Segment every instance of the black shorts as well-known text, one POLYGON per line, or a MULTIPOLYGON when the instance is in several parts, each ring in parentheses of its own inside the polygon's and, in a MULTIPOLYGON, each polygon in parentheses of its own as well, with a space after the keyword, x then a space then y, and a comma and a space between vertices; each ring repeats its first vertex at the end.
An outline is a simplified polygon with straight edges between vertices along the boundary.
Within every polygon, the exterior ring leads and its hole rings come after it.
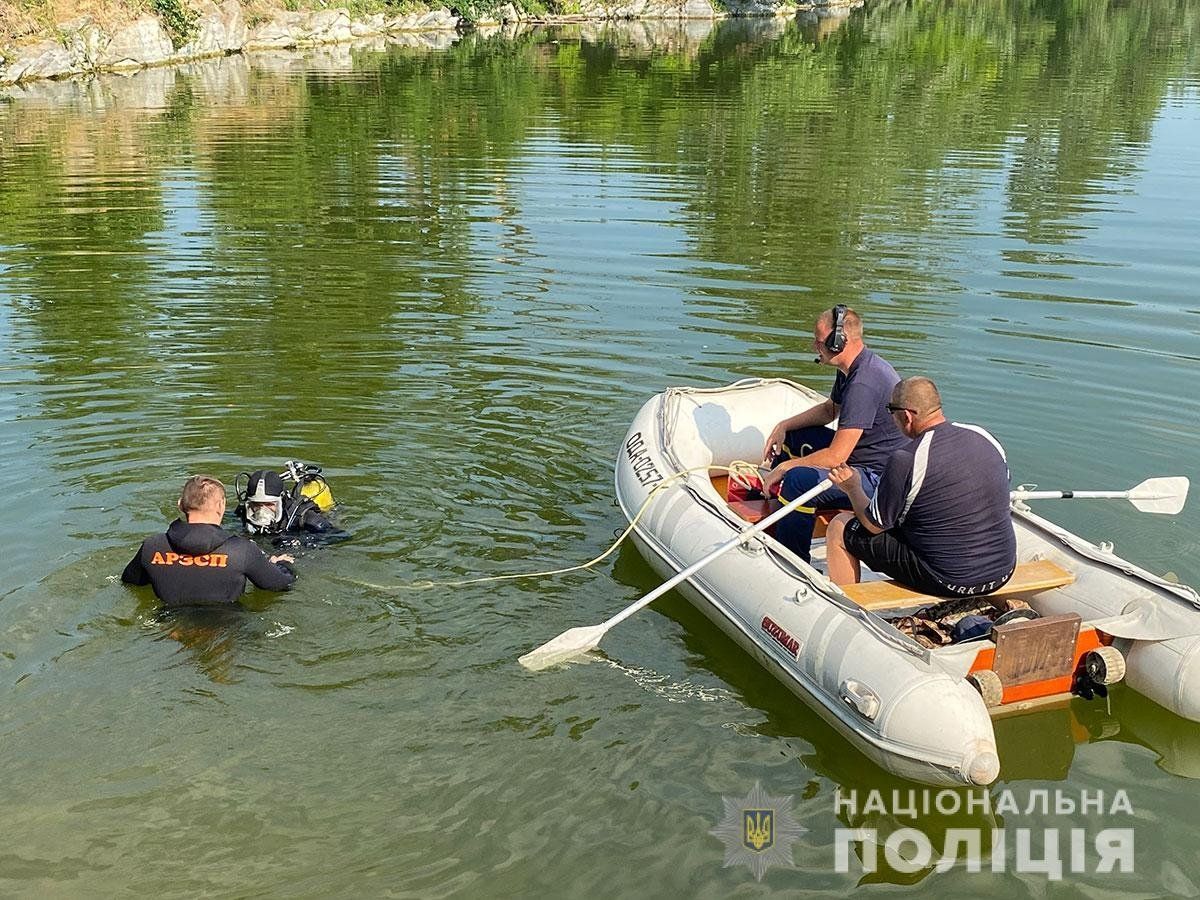
POLYGON ((950 584, 944 581, 918 557, 915 551, 892 530, 872 534, 855 518, 845 528, 843 541, 847 550, 863 564, 918 592, 936 596, 956 597, 986 594, 997 590, 1009 581, 1012 571, 1002 577, 971 585, 950 584))

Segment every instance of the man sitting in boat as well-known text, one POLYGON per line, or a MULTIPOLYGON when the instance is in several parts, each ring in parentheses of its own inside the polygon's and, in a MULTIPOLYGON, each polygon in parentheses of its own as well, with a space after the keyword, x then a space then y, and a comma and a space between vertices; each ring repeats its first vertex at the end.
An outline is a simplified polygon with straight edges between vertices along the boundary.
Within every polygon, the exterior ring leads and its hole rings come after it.
POLYGON ((1016 540, 1010 516, 1009 473, 1003 448, 986 430, 974 425, 962 425, 945 420, 938 390, 929 378, 911 377, 897 384, 887 408, 911 443, 891 456, 872 496, 868 496, 858 470, 848 465, 834 466, 829 476, 849 496, 854 512, 838 515, 829 526, 827 540, 829 578, 839 585, 860 581, 860 562, 921 593, 942 596, 984 595, 1002 587, 1011 578, 1016 562, 1016 540))
MULTIPOLYGON (((780 499, 786 502, 812 490, 835 466, 850 465, 858 474, 863 484, 873 489, 891 453, 908 443, 886 408, 899 377, 892 366, 864 345, 861 317, 852 309, 840 304, 821 313, 814 326, 813 346, 819 363, 835 366, 838 372, 829 398, 823 403, 779 423, 771 432, 764 449, 764 464, 773 467, 763 480, 763 490, 769 497, 778 483, 780 499), (836 418, 839 426, 835 432, 825 426, 836 418)), ((851 509, 850 500, 842 489, 835 486, 778 523, 774 537, 808 561, 816 508, 851 509)))

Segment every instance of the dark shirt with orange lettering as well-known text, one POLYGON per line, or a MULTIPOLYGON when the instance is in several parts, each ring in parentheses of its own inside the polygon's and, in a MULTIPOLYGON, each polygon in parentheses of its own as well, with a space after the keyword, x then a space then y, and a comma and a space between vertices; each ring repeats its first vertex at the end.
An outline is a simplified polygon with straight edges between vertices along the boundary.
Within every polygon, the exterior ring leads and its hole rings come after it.
POLYGON ((295 575, 285 563, 272 563, 259 547, 244 537, 231 534, 216 525, 184 522, 178 519, 170 525, 166 533, 148 537, 122 573, 122 582, 135 585, 152 585, 155 593, 167 606, 230 604, 236 602, 246 589, 247 580, 264 590, 281 591, 289 589, 295 581, 295 575))

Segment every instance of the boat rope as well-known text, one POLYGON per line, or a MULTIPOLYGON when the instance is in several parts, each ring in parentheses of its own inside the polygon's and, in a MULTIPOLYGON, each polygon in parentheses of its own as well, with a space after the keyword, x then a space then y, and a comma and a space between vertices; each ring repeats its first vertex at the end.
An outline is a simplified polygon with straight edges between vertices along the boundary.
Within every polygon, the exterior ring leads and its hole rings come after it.
POLYGON ((424 580, 398 585, 380 585, 356 579, 337 579, 378 590, 426 590, 442 587, 459 587, 501 581, 538 577, 545 577, 586 570, 600 563, 614 553, 633 531, 648 509, 652 501, 666 488, 678 481, 698 472, 724 472, 748 488, 758 487, 750 478, 759 479, 761 467, 747 461, 735 460, 728 466, 711 464, 684 469, 667 476, 651 490, 628 525, 616 539, 604 552, 585 563, 543 571, 513 573, 460 580, 438 581, 424 580))

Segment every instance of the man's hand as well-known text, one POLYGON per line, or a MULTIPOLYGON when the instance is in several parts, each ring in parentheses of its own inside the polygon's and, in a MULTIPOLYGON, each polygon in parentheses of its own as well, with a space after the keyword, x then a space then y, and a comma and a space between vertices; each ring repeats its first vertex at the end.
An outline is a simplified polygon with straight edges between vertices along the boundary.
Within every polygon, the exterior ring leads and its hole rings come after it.
POLYGON ((858 522, 871 534, 877 534, 885 530, 872 520, 868 512, 868 507, 871 501, 863 489, 860 474, 856 469, 846 464, 833 467, 830 471, 829 476, 834 485, 844 491, 849 498, 858 522))
POLYGON ((765 497, 771 497, 774 487, 781 481, 788 470, 798 465, 802 464, 800 460, 788 459, 769 471, 762 472, 762 492, 765 497))
POLYGON ((294 563, 295 561, 294 556, 287 554, 282 554, 269 557, 269 561, 274 564, 280 562, 294 563))
POLYGON ((859 472, 852 466, 841 464, 830 469, 829 476, 834 485, 844 491, 848 496, 853 497, 857 493, 862 494, 861 479, 859 472))
POLYGON ((763 449, 763 464, 768 466, 772 464, 777 456, 784 450, 787 430, 784 426, 786 424, 782 422, 775 426, 768 437, 763 449))

